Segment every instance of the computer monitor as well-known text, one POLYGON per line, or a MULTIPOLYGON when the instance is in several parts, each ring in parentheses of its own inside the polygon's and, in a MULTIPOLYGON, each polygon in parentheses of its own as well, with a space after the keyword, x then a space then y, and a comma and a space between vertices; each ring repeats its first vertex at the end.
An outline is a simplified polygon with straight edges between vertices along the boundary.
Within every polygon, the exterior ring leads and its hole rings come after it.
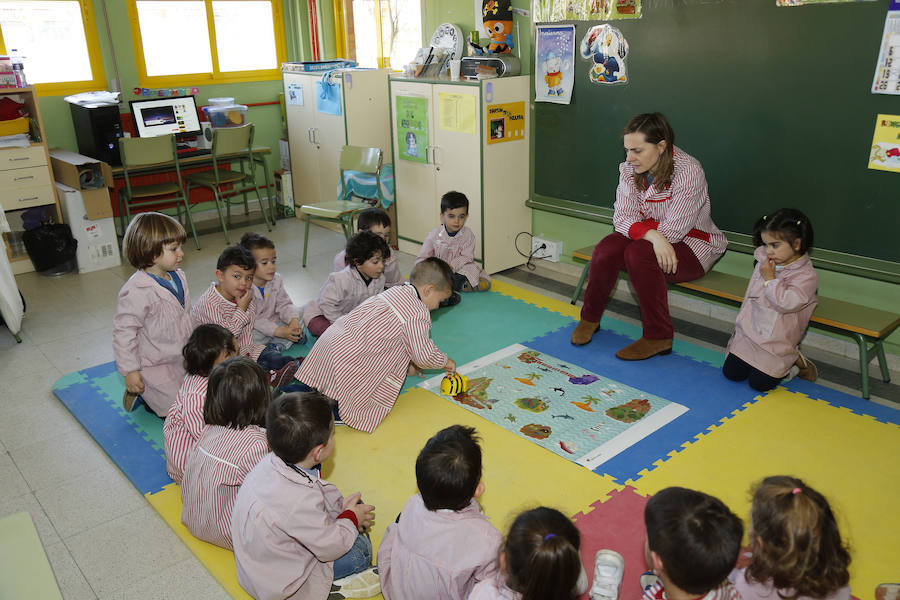
POLYGON ((198 135, 202 133, 194 96, 167 97, 143 100, 134 100, 130 102, 130 106, 135 126, 139 137, 150 137, 174 134, 179 138, 198 135))

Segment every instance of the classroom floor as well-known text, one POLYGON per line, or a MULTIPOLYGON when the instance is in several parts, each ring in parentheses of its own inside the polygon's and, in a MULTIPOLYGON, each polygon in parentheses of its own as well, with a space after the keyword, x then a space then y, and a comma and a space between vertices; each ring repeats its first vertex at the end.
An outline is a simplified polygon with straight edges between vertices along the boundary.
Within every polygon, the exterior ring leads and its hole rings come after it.
MULTIPOLYGON (((111 334, 118 290, 133 270, 124 266, 83 275, 68 275, 53 279, 27 273, 16 278, 28 304, 28 315, 23 324, 23 343, 17 345, 5 327, 0 327, 0 477, 0 517, 22 511, 31 513, 65 599, 100 598, 225 598, 229 597, 50 391, 53 382, 66 373, 113 360, 111 334)), ((309 268, 301 269, 302 221, 281 221, 271 236, 278 246, 279 269, 292 296, 299 302, 315 295, 330 271, 332 257, 344 245, 342 235, 317 227, 311 229, 309 268)), ((199 297, 213 277, 215 259, 225 243, 220 231, 201 236, 202 251, 197 252, 188 244, 183 267, 188 276, 193 299, 199 297)), ((567 284, 521 272, 503 275, 518 286, 531 287, 548 296, 564 299, 571 291, 567 284)), ((721 349, 722 337, 712 325, 702 324, 688 331, 691 341, 721 349)), ((821 382, 846 391, 846 362, 836 357, 824 372, 835 374, 836 383, 821 382)), ((878 388, 883 398, 900 398, 896 384, 878 388)), ((614 304, 622 320, 631 320, 628 305, 614 304)), ((400 254, 401 268, 407 274, 412 264, 412 256, 400 254)), ((234 241, 247 229, 265 230, 263 226, 236 228, 231 234, 234 241)), ((681 338, 683 329, 675 324, 681 338)))

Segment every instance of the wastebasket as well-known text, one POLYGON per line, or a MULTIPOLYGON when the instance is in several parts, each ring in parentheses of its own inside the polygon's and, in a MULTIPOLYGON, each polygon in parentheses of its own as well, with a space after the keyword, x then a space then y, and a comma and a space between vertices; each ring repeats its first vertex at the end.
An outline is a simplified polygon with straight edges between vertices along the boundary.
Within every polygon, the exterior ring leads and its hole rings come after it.
POLYGON ((76 250, 77 242, 74 238, 68 225, 62 224, 44 223, 26 230, 21 236, 27 252, 36 271, 43 275, 52 276, 59 275, 77 270, 76 250))

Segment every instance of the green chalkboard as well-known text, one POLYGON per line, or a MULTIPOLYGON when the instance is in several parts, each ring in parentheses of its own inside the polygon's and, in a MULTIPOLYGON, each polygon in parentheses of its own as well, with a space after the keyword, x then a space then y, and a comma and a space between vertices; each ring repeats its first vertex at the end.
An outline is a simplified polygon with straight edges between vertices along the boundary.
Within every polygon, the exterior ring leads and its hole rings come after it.
MULTIPOLYGON (((676 145, 697 158, 707 173, 714 221, 722 230, 749 233, 756 218, 780 206, 793 206, 807 213, 814 225, 817 247, 896 262, 900 259, 900 174, 866 168, 877 113, 900 114, 900 97, 870 93, 888 0, 778 8, 773 0, 644 0, 641 20, 612 22, 623 32, 630 46, 627 62, 629 83, 618 86, 602 86, 589 82, 590 60, 581 58, 576 47, 574 92, 571 105, 534 104, 534 196, 609 207, 614 203, 619 164, 624 158, 621 131, 631 115, 658 110, 666 114, 676 131, 676 145)), ((578 44, 593 23, 577 22, 576 37, 578 44)))

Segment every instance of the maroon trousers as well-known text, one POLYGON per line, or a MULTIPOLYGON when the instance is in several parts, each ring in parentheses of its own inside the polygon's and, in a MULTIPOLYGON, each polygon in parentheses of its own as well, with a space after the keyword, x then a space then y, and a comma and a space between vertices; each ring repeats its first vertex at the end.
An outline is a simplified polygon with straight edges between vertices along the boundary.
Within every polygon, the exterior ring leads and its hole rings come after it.
POLYGON ((675 336, 668 307, 667 284, 696 280, 705 274, 704 269, 688 245, 683 242, 672 244, 678 260, 676 272, 672 274, 663 273, 658 264, 652 244, 645 240, 634 240, 615 231, 599 242, 593 251, 581 315, 581 320, 599 323, 620 271, 626 271, 638 297, 643 327, 643 337, 647 339, 670 339, 675 336))

